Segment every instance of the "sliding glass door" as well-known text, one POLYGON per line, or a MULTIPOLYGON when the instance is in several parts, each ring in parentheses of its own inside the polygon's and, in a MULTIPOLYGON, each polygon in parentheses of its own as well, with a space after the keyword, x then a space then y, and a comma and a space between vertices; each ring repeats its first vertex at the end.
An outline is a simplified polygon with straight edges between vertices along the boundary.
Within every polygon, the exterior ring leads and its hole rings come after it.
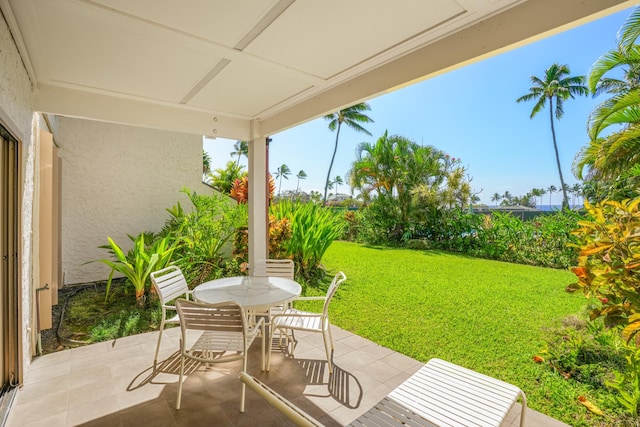
POLYGON ((21 381, 20 334, 19 318, 20 314, 19 256, 20 190, 20 144, 0 125, 0 237, 0 293, 0 383, 1 391, 5 392, 21 381))

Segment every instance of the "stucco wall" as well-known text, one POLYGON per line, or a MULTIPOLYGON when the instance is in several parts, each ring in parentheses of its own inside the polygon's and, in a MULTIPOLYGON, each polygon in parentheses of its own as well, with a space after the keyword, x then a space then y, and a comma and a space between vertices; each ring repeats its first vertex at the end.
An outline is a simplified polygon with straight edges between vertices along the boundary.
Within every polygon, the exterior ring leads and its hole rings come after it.
POLYGON ((22 313, 22 337, 24 366, 26 370, 30 362, 33 351, 31 332, 33 327, 32 316, 32 283, 33 257, 32 232, 34 184, 34 160, 35 152, 32 140, 32 122, 34 118, 32 104, 32 86, 19 54, 4 18, 0 15, 0 122, 22 142, 22 157, 23 183, 21 215, 22 223, 21 277, 22 313))
POLYGON ((131 242, 126 234, 136 235, 142 231, 158 232, 169 217, 166 211, 178 201, 186 208, 190 205, 187 196, 180 191, 184 186, 202 193, 202 136, 185 134, 71 118, 59 117, 52 126, 62 162, 62 266, 65 285, 108 279, 110 269, 102 263, 86 262, 109 257, 108 251, 97 247, 107 244, 107 236, 113 238, 125 251, 131 248, 131 242))

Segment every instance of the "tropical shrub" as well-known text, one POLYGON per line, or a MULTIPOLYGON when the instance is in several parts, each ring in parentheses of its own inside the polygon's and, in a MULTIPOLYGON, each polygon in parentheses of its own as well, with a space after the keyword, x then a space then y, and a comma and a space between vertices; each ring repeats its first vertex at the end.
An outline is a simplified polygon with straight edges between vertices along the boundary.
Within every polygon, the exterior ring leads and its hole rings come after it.
POLYGON ((477 231, 480 227, 484 216, 471 213, 467 210, 456 208, 451 209, 430 209, 426 215, 422 223, 418 224, 414 227, 416 236, 428 240, 430 247, 455 252, 471 253, 478 245, 477 231))
POLYGON ((339 239, 349 241, 357 241, 358 236, 359 232, 361 218, 361 211, 353 210, 345 210, 342 217, 344 223, 343 228, 343 234, 339 239))
MULTIPOLYGON (((243 176, 234 180, 231 187, 229 194, 232 198, 236 200, 240 204, 247 204, 249 197, 249 181, 247 176, 243 176)), ((273 199, 275 190, 275 182, 272 176, 269 174, 269 198, 270 202, 273 199)))
POLYGON ((181 267, 189 283, 200 283, 212 278, 219 277, 219 270, 223 268, 225 257, 224 248, 233 236, 238 227, 246 226, 247 220, 247 212, 246 205, 236 204, 225 196, 215 193, 211 195, 200 195, 185 188, 183 192, 187 194, 193 206, 193 210, 187 214, 179 204, 167 210, 171 216, 165 225, 162 233, 170 233, 178 238, 182 243, 175 255, 175 263, 181 267))
POLYGON ((616 390, 618 403, 624 408, 626 412, 635 417, 640 414, 640 348, 630 346, 626 346, 627 354, 625 355, 626 365, 626 369, 621 371, 617 370, 614 371, 614 379, 606 382, 608 386, 616 390))
POLYGON ((221 168, 217 169, 209 175, 210 183, 212 187, 224 194, 229 194, 231 191, 236 181, 246 178, 247 173, 241 165, 234 161, 228 161, 224 169, 221 168))
POLYGON ((629 348, 626 357, 626 370, 622 373, 617 373, 615 379, 608 384, 618 391, 618 400, 630 414, 637 415, 640 409, 640 343, 638 339, 640 330, 640 223, 640 197, 632 200, 614 201, 604 201, 595 205, 585 202, 588 218, 578 222, 579 226, 574 232, 578 239, 576 246, 580 251, 577 265, 571 269, 577 277, 578 281, 568 287, 568 291, 582 290, 587 297, 598 297, 601 304, 590 311, 590 319, 602 318, 607 327, 621 328, 621 335, 627 343, 633 342, 637 348, 629 348))
POLYGON ((640 212, 638 208, 640 198, 620 202, 606 201, 593 205, 586 201, 585 205, 589 218, 579 221, 578 228, 573 232, 577 237, 576 247, 580 249, 577 266, 571 268, 579 280, 569 288, 570 291, 581 290, 588 296, 594 296, 600 299, 602 305, 593 309, 590 314, 591 318, 603 317, 608 326, 625 325, 624 335, 627 340, 631 340, 640 330, 640 212))
POLYGON ((314 281, 322 276, 324 272, 321 265, 321 261, 324 254, 333 241, 343 234, 343 224, 340 215, 331 210, 314 203, 297 203, 287 200, 283 200, 271 206, 271 214, 277 221, 287 219, 290 224, 290 238, 282 241, 286 255, 294 260, 297 274, 304 279, 314 281))
MULTIPOLYGON (((393 198, 384 195, 380 195, 372 202, 360 210, 359 220, 357 228, 357 241, 372 244, 397 244, 400 240, 397 231, 403 228, 398 224, 398 215, 393 203, 393 198)), ((351 223, 351 228, 355 225, 351 223)))
POLYGON ((114 273, 118 272, 126 277, 126 284, 133 286, 135 292, 136 306, 143 307, 146 300, 147 291, 150 287, 150 272, 166 267, 171 260, 175 250, 179 247, 171 235, 154 240, 153 235, 144 232, 135 237, 128 235, 134 244, 132 249, 126 254, 112 238, 108 237, 109 244, 100 247, 107 249, 114 259, 102 259, 98 261, 107 264, 112 269, 107 282, 105 299, 108 298, 114 273), (152 242, 148 246, 145 241, 152 242))
MULTIPOLYGON (((272 258, 282 259, 291 257, 286 247, 286 243, 291 236, 291 226, 289 218, 281 218, 277 219, 274 215, 269 215, 268 248, 269 257, 272 258)), ((233 261, 239 264, 248 262, 248 244, 249 240, 247 227, 241 227, 236 230, 233 245, 233 261)))
POLYGON ((485 216, 477 229, 478 245, 471 250, 470 254, 478 256, 510 262, 556 268, 567 268, 576 262, 576 250, 568 245, 576 240, 572 233, 576 226, 581 214, 568 210, 562 210, 552 214, 542 215, 530 220, 523 220, 509 213, 499 212, 492 212, 490 216, 485 216))

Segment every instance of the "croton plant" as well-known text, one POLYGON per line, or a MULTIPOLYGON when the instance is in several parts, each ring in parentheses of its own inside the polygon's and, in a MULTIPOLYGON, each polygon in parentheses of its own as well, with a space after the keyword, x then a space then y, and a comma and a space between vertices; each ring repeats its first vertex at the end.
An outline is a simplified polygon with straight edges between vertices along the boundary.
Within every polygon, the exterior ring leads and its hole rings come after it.
POLYGON ((636 345, 640 345, 640 265, 640 198, 618 202, 609 200, 593 205, 586 202, 587 219, 578 222, 579 228, 573 232, 578 238, 577 246, 579 250, 578 265, 571 269, 579 281, 567 287, 568 291, 582 290, 589 297, 594 296, 600 300, 601 304, 590 312, 591 319, 602 317, 607 326, 623 325, 622 336, 629 342, 635 338, 636 345))

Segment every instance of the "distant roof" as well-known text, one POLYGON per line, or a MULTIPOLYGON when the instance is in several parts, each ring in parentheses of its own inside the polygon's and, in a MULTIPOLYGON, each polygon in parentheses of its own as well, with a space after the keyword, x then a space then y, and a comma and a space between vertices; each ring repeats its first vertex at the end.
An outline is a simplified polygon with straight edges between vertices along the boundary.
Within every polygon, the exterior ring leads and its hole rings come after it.
POLYGON ((481 206, 473 206, 474 212, 487 212, 492 211, 515 212, 519 212, 523 211, 532 212, 542 212, 538 209, 520 205, 496 206, 479 205, 481 206))

